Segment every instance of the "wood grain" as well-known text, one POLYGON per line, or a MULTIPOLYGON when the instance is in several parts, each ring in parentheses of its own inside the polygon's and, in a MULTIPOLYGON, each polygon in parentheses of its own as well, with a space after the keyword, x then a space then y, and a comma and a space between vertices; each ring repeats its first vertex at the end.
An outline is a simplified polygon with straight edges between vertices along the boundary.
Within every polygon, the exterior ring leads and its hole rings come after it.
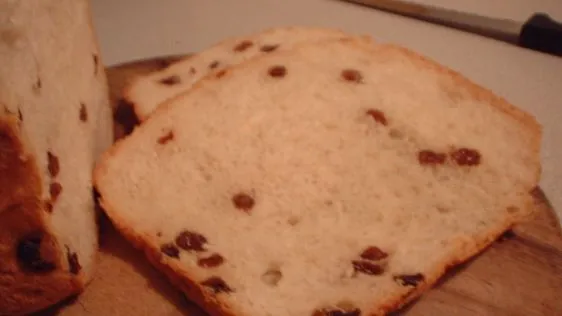
MULTIPOLYGON (((536 216, 526 223, 516 227, 478 256, 452 270, 431 291, 393 315, 414 316, 448 315, 463 316, 486 315, 493 316, 537 316, 562 314, 562 234, 558 219, 541 191, 537 189, 534 193, 536 200, 536 216)), ((129 245, 114 229, 105 218, 102 222, 101 250, 96 276, 86 291, 81 296, 41 314, 70 316, 79 315, 122 315, 205 316, 203 312, 187 300, 167 282, 165 278, 145 261, 142 253, 129 245)), ((120 101, 122 88, 133 76, 165 67, 179 57, 168 57, 139 62, 135 62, 107 69, 111 92, 113 105, 127 106, 120 101)), ((116 123, 117 137, 123 136, 124 128, 116 123)))

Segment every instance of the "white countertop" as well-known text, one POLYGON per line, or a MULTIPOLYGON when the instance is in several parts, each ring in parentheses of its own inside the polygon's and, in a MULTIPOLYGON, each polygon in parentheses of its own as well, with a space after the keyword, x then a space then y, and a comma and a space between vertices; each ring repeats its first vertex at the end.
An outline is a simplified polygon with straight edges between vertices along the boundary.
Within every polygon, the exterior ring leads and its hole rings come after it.
MULTIPOLYGON (((511 102, 534 115, 544 127, 542 155, 543 159, 543 171, 541 186, 562 218, 562 58, 541 54, 478 36, 334 0, 93 0, 94 20, 100 39, 104 62, 109 65, 150 57, 198 51, 226 37, 251 33, 269 27, 283 25, 311 25, 335 27, 352 32, 370 34, 379 41, 395 43, 412 49, 462 73, 476 82, 491 89, 511 102)), ((543 11, 562 22, 562 0, 415 0, 420 2, 497 17, 525 20, 534 12, 543 11)))

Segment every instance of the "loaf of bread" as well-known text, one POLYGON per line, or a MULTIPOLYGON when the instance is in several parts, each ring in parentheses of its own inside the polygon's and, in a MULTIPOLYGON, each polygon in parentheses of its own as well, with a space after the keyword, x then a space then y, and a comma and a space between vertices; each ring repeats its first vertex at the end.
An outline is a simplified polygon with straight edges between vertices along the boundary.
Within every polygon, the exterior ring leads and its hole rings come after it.
POLYGON ((366 45, 350 38, 301 45, 294 49, 261 56, 200 81, 193 89, 165 104, 129 136, 107 152, 96 167, 94 178, 104 208, 117 228, 181 289, 212 315, 282 316, 361 315, 382 315, 396 309, 431 287, 448 268, 466 260, 490 244, 497 236, 529 215, 532 200, 529 193, 538 183, 540 168, 539 152, 541 128, 534 118, 460 75, 406 49, 390 45, 366 45))
POLYGON ((198 81, 211 73, 217 73, 232 65, 238 64, 254 57, 279 50, 287 50, 302 43, 326 40, 350 36, 338 30, 333 29, 310 27, 280 27, 271 29, 254 34, 225 40, 197 54, 174 63, 163 70, 139 77, 132 81, 124 90, 124 97, 133 107, 138 119, 142 122, 162 103, 188 90, 198 81))
POLYGON ((85 0, 15 0, 0 2, 0 140, 0 315, 25 314, 38 310, 80 292, 91 278, 97 249, 97 233, 91 176, 95 160, 112 142, 112 126, 105 73, 91 25, 89 2, 85 0))

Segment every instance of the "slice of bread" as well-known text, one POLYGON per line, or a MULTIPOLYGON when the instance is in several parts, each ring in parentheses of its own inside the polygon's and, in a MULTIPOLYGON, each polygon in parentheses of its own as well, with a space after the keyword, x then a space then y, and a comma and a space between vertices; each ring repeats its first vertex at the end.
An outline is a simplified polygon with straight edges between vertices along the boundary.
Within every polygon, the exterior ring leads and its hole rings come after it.
POLYGON ((147 119, 154 110, 162 103, 188 90, 198 81, 211 73, 217 73, 232 65, 238 64, 254 57, 269 53, 274 51, 290 49, 304 42, 313 42, 350 36, 338 30, 312 27, 281 27, 271 29, 251 35, 228 39, 217 44, 195 55, 174 63, 170 66, 162 70, 136 78, 124 89, 124 96, 128 103, 132 104, 136 115, 141 122, 147 119))
POLYGON ((92 276, 97 248, 97 233, 91 175, 96 158, 112 144, 112 121, 104 70, 91 24, 89 0, 31 0, 27 1, 1 1, 0 7, 0 119, 0 315, 31 313, 80 292, 92 276))
POLYGON ((94 179, 106 212, 121 232, 135 245, 144 250, 151 262, 169 276, 170 280, 213 315, 291 316, 304 315, 383 315, 426 291, 448 268, 481 251, 501 233, 527 216, 532 202, 529 192, 538 183, 541 128, 534 118, 454 72, 405 49, 389 45, 368 46, 350 39, 300 45, 297 49, 263 56, 201 81, 192 90, 166 104, 134 132, 106 153, 96 168, 94 179))

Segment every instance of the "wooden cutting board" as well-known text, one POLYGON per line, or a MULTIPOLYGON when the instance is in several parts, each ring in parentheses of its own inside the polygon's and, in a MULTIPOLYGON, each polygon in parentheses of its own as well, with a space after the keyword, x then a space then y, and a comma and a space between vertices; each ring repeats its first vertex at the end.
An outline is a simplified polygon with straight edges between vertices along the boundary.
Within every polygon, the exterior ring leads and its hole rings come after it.
MULTIPOLYGON (((562 315, 562 235, 560 225, 553 210, 540 190, 535 190, 537 217, 507 233, 479 256, 449 272, 435 288, 394 315, 415 316, 451 315, 460 316, 488 315, 493 316, 549 316, 562 315)), ((105 218, 102 222, 101 250, 97 272, 89 287, 81 296, 41 314, 69 316, 80 315, 132 315, 177 316, 181 315, 200 316, 206 315, 168 283, 165 278, 145 261, 142 253, 132 248, 114 229, 105 218)), ((129 126, 132 122, 125 103, 121 102, 121 92, 123 87, 133 76, 165 67, 180 57, 167 57, 117 66, 107 70, 111 91, 112 102, 117 110, 118 120, 129 126)), ((116 133, 119 138, 125 128, 121 124, 116 124, 116 133)))

